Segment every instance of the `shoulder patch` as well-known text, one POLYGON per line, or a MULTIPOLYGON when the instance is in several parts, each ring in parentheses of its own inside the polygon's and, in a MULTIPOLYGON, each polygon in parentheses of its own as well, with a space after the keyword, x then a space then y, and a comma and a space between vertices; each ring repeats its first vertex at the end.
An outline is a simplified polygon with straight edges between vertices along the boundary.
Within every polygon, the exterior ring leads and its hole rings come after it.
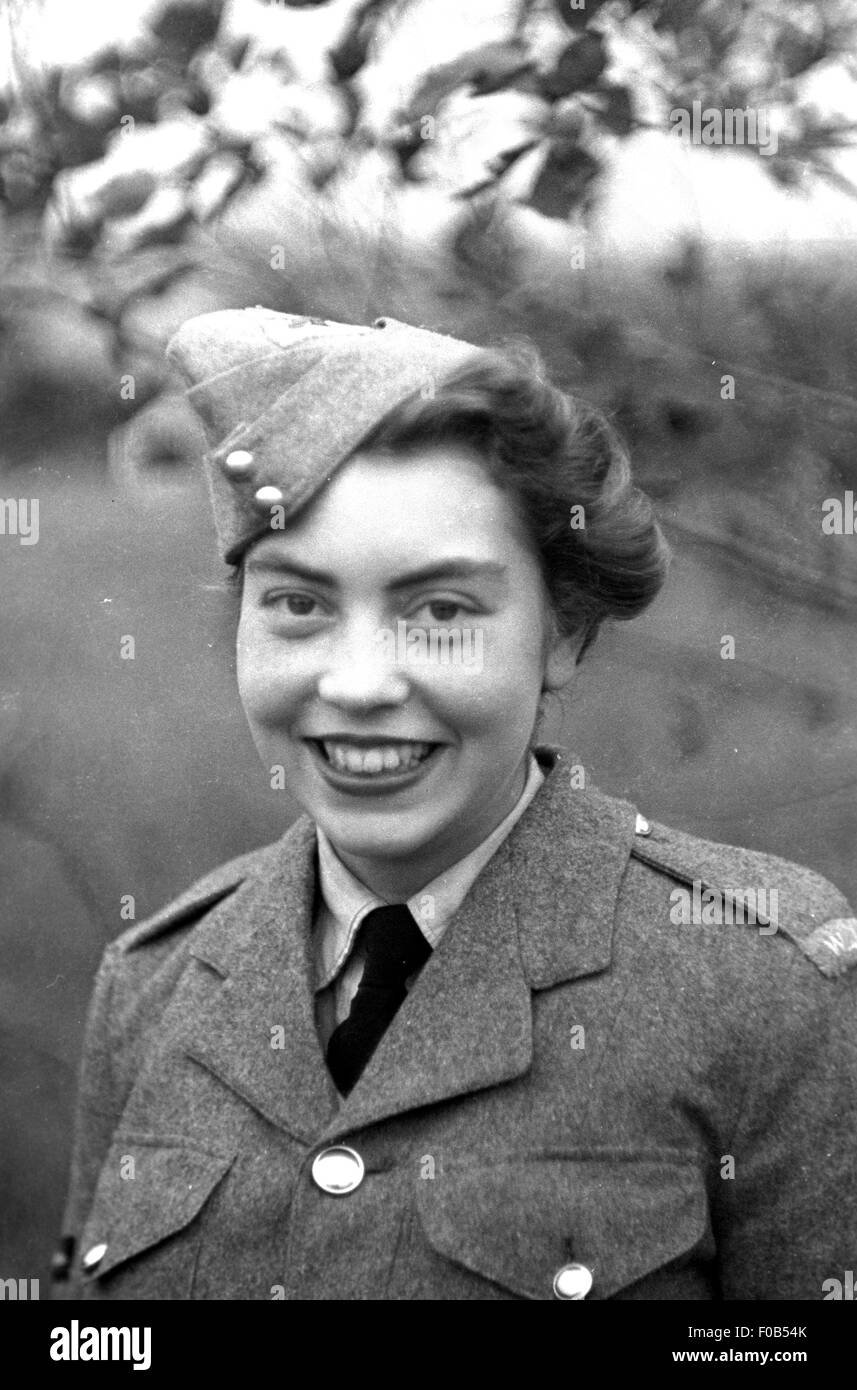
POLYGON ((804 943, 804 951, 825 974, 834 976, 843 975, 857 963, 857 918, 840 918, 829 921, 814 929, 804 943))
POLYGON ((246 854, 217 867, 151 917, 121 934, 113 944, 121 951, 128 952, 182 926, 190 925, 206 911, 215 906, 238 888, 249 874, 261 863, 271 847, 246 854))
MULTIPOLYGON (((857 963, 857 922, 846 899, 831 882, 805 867, 765 853, 709 841, 663 826, 638 815, 631 856, 670 876, 689 889, 687 911, 721 911, 723 923, 756 926, 761 935, 783 934, 827 977, 841 976, 857 963)), ((702 923, 718 920, 716 916, 701 916, 702 923)))

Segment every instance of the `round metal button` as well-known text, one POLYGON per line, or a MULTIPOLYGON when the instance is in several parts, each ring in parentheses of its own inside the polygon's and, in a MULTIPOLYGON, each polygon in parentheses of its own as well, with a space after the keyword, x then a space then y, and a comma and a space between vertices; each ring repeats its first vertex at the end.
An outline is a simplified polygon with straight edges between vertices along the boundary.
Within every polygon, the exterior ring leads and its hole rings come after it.
POLYGON ((54 1279, 62 1281, 68 1278, 73 1260, 74 1250, 74 1240, 70 1237, 64 1237, 59 1247, 52 1256, 51 1263, 51 1274, 54 1279))
POLYGON ((362 1158, 357 1152, 346 1146, 332 1146, 317 1155, 312 1164, 312 1177, 316 1184, 324 1191, 332 1195, 345 1195, 355 1190, 363 1180, 365 1170, 362 1158))
POLYGON ((635 834, 644 837, 651 834, 651 823, 644 817, 638 813, 636 817, 635 834))
POLYGON ((82 1264, 85 1270, 91 1271, 102 1261, 108 1250, 108 1245, 102 1242, 95 1245, 88 1250, 82 1257, 82 1264))
POLYGON ((246 450, 234 450, 228 454, 224 461, 224 469, 229 473, 236 476, 242 476, 248 473, 253 467, 254 457, 252 453, 246 450))
POLYGON ((261 506, 265 507, 282 503, 284 499, 284 495, 280 489, 274 486, 263 486, 258 489, 255 494, 255 502, 261 506))
POLYGON ((553 1285, 555 1296, 561 1299, 577 1301, 585 1299, 592 1287, 593 1281, 592 1273, 587 1266, 577 1263, 571 1263, 562 1267, 555 1275, 553 1285))

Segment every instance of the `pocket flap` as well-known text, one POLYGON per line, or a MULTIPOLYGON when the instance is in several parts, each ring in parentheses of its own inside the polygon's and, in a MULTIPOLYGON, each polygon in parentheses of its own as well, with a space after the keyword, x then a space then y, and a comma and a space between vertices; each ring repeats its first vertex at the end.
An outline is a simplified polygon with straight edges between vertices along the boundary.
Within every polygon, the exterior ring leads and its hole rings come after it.
POLYGON ((126 1260, 154 1246, 185 1228, 195 1217, 233 1162, 234 1155, 216 1154, 179 1144, 125 1137, 115 1140, 98 1180, 93 1205, 81 1239, 80 1254, 84 1282, 103 1276, 126 1260), (87 1269, 87 1256, 94 1256, 102 1245, 105 1253, 87 1269))
POLYGON ((446 1170, 433 1180, 418 1183, 418 1202, 426 1235, 435 1252, 528 1299, 553 1298, 553 1278, 566 1263, 585 1264, 593 1275, 592 1298, 605 1299, 657 1269, 689 1254, 709 1237, 707 1195, 696 1160, 620 1154, 590 1154, 584 1156, 518 1158, 491 1165, 446 1170))

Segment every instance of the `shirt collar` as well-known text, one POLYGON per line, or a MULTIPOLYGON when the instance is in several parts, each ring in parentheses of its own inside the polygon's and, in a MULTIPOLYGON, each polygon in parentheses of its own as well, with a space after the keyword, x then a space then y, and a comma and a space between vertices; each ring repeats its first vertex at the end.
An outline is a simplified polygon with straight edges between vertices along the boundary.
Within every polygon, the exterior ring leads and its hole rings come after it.
MULTIPOLYGON (((322 828, 316 825, 319 877, 322 906, 315 933, 316 991, 325 988, 340 973, 352 951, 360 925, 369 911, 384 904, 384 900, 373 893, 344 865, 322 828)), ((535 757, 531 754, 526 784, 516 806, 475 849, 440 874, 406 902, 430 947, 436 948, 448 924, 475 880, 530 804, 546 779, 535 757)))

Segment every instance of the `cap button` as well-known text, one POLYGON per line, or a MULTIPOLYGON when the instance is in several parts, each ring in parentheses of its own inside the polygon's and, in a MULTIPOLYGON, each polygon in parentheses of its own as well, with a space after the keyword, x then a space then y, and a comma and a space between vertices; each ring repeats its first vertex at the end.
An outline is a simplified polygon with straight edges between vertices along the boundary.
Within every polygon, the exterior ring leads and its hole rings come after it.
POLYGON ((638 813, 636 817, 635 830, 636 835, 645 837, 651 835, 651 823, 644 817, 638 813))
POLYGON ((64 1236, 61 1241, 51 1260, 51 1273, 53 1278, 58 1281, 62 1281, 68 1278, 74 1258, 75 1240, 70 1236, 64 1236))
POLYGON ((592 1287, 593 1281, 592 1271, 586 1266, 578 1263, 571 1263, 562 1267, 554 1276, 553 1287, 555 1296, 563 1300, 578 1301, 585 1299, 592 1287))
POLYGON ((324 1150, 317 1155, 312 1166, 312 1177, 318 1187, 331 1195, 345 1195, 355 1190, 363 1180, 365 1170, 363 1160, 355 1150, 343 1145, 336 1145, 324 1150))
POLYGON ((247 475, 253 467, 254 457, 252 453, 246 450, 234 450, 227 455, 223 463, 223 468, 228 474, 238 477, 247 475))
POLYGON ((261 487, 255 492, 254 499, 259 506, 264 508, 283 503, 284 499, 284 495, 280 489, 274 486, 269 485, 261 487))
POLYGON ((381 330, 387 326, 387 319, 384 317, 380 317, 375 319, 372 326, 381 330))
POLYGON ((86 1251, 82 1257, 82 1264, 84 1269, 88 1271, 92 1271, 100 1264, 107 1252, 108 1246, 106 1243, 102 1242, 96 1244, 86 1251))

